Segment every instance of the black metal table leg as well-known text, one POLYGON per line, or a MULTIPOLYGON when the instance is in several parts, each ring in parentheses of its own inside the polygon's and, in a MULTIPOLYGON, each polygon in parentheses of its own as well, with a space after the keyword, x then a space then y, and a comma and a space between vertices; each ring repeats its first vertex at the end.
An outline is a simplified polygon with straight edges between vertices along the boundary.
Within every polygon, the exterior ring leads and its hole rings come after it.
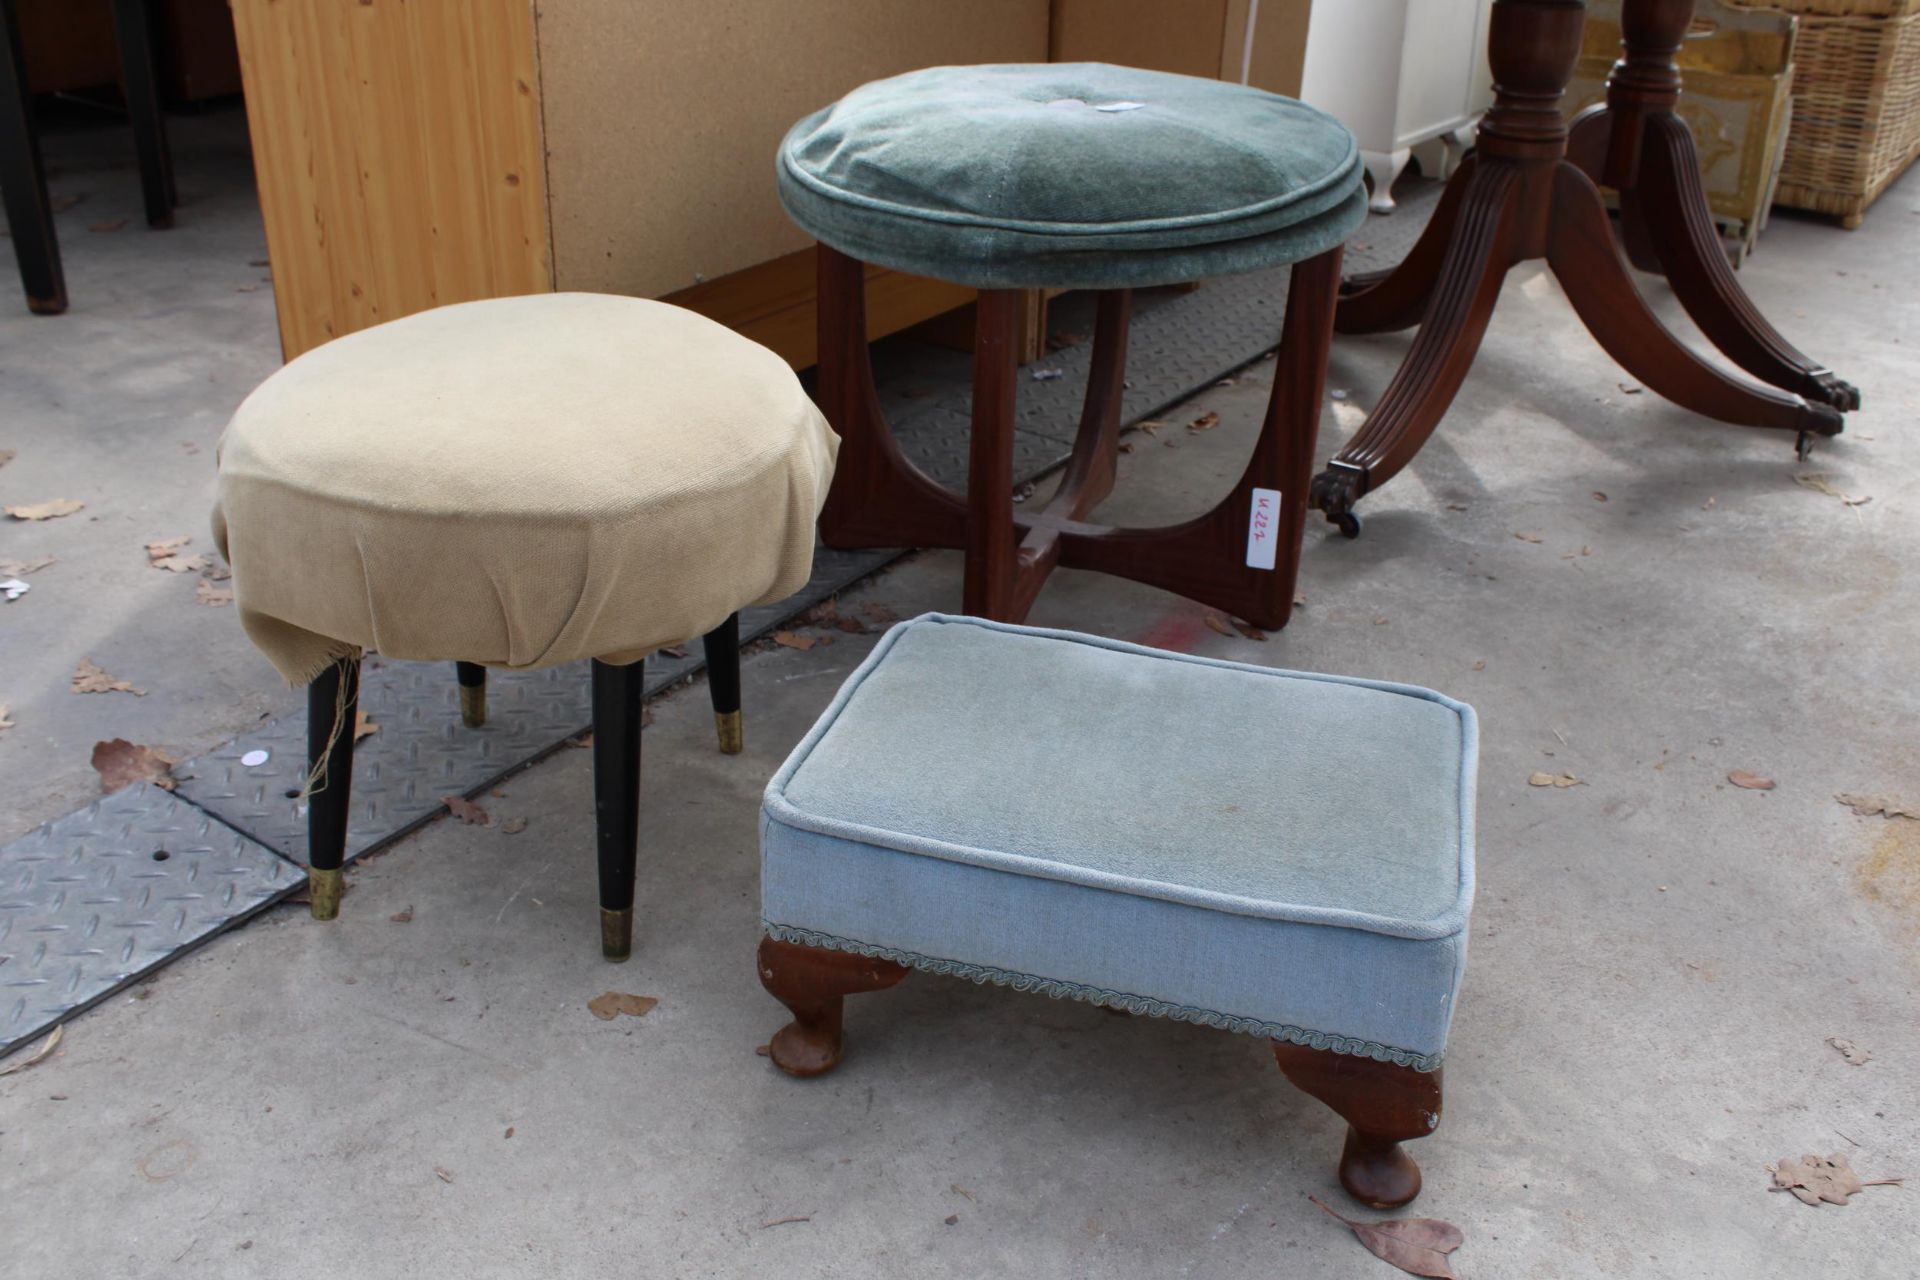
POLYGON ((743 727, 741 710, 739 616, 736 611, 723 623, 703 637, 711 699, 715 714, 719 748, 723 753, 736 754, 743 750, 743 727))
POLYGON ((0 191, 29 309, 36 314, 58 314, 67 310, 68 300, 27 87, 25 65, 13 0, 0 0, 0 191))
POLYGON ((177 199, 164 122, 160 107, 149 0, 113 0, 113 19, 130 122, 134 134, 148 225, 153 228, 170 228, 177 199))
POLYGON ((355 723, 359 691, 360 663, 358 657, 337 660, 308 685, 308 811, 310 899, 313 918, 329 921, 337 917, 342 890, 343 866, 349 818, 355 723))
POLYGON ((619 667, 596 660, 592 661, 593 758, 603 955, 614 962, 627 960, 631 950, 639 824, 644 663, 639 661, 619 667))

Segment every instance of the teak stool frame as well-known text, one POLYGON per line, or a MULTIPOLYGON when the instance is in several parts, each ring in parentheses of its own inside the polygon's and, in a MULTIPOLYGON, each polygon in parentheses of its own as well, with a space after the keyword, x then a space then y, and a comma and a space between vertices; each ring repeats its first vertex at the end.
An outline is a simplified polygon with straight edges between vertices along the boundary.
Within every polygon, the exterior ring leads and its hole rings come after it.
POLYGON ((1229 494, 1205 516, 1162 528, 1127 528, 1091 523, 1089 517, 1115 486, 1131 297, 1130 289, 1100 290, 1089 383, 1075 442, 1058 492, 1042 509, 1016 509, 1013 498, 1018 290, 983 289, 978 297, 968 483, 965 495, 948 490, 905 458, 886 424, 874 384, 866 331, 863 263, 821 244, 818 253, 818 404, 842 440, 837 469, 820 521, 821 537, 837 548, 915 546, 965 550, 964 611, 1006 623, 1023 621, 1050 571, 1063 566, 1107 573, 1176 592, 1271 630, 1283 627, 1291 615, 1340 269, 1339 246, 1293 265, 1272 393, 1254 456, 1229 494), (1249 565, 1251 540, 1273 537, 1271 569, 1249 565), (1278 492, 1277 511, 1256 506, 1255 489, 1278 492))
POLYGON ((1673 59, 1690 21, 1694 0, 1627 0, 1622 15, 1624 55, 1609 77, 1607 103, 1583 114, 1570 131, 1559 105, 1580 49, 1584 0, 1494 0, 1489 40, 1496 100, 1479 127, 1476 150, 1455 173, 1414 249, 1397 268, 1350 280, 1336 320, 1340 333, 1361 334, 1420 327, 1407 356, 1363 428, 1312 482, 1312 504, 1350 537, 1360 532, 1353 504, 1406 466, 1436 428, 1472 365, 1507 272, 1519 263, 1544 257, 1584 324, 1609 355, 1646 386, 1682 407, 1731 424, 1792 431, 1802 458, 1814 437, 1840 434, 1843 410, 1859 407, 1859 392, 1793 348, 1761 316, 1735 280, 1714 232, 1691 134, 1674 111, 1682 79, 1673 59), (1735 363, 1773 386, 1759 386, 1704 362, 1667 330, 1641 297, 1626 267, 1596 182, 1620 191, 1625 239, 1638 262, 1663 268, 1681 302, 1712 341, 1735 363))
MULTIPOLYGON (((618 665, 591 661, 593 756, 602 953, 608 961, 625 962, 631 952, 639 832, 644 660, 618 665)), ((355 723, 359 692, 360 658, 337 659, 308 685, 308 771, 309 892, 312 918, 330 921, 338 916, 349 821, 355 723)), ((721 752, 738 755, 743 749, 739 660, 739 620, 737 612, 702 638, 721 752)), ((459 661, 456 665, 463 724, 477 729, 486 723, 486 667, 459 661)))
MULTIPOLYGON (((1380 1210, 1405 1205, 1417 1195, 1422 1183, 1418 1165, 1400 1143, 1428 1136, 1438 1125, 1442 1109, 1442 1071, 1423 1072, 1397 1064, 1275 1040, 1270 1045, 1280 1070, 1293 1085, 1324 1103, 1349 1124, 1338 1170, 1342 1185, 1358 1202, 1380 1210)), ((844 997, 891 988, 904 980, 910 970, 896 961, 762 937, 756 964, 763 987, 793 1015, 793 1020, 774 1034, 766 1051, 778 1069, 802 1078, 827 1074, 840 1064, 844 1053, 844 997)))

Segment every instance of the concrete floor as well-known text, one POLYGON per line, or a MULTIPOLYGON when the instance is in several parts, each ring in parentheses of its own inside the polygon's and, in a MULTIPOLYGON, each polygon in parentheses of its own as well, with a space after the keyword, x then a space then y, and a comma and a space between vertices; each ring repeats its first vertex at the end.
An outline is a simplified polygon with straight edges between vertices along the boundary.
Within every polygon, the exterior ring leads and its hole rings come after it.
MULTIPOLYGON (((1197 608, 1160 592, 1081 574, 1056 575, 1032 620, 1235 659, 1423 683, 1471 701, 1482 715, 1480 866, 1472 958, 1450 1045, 1445 1122, 1415 1148, 1428 1182, 1414 1209, 1462 1226, 1461 1276, 1731 1277, 1920 1274, 1920 1231, 1906 1189, 1871 1188, 1841 1209, 1767 1193, 1767 1161, 1840 1149, 1865 1176, 1920 1175, 1920 822, 1854 816, 1833 793, 1884 792, 1920 803, 1915 721, 1917 391, 1906 337, 1920 331, 1920 179, 1908 178, 1854 232, 1778 217, 1742 279, 1776 321, 1863 386, 1870 406, 1800 468, 1785 438, 1707 424, 1623 384, 1539 271, 1514 273, 1475 371, 1442 432, 1410 470, 1366 502, 1367 533, 1352 543, 1309 526, 1300 613, 1267 643, 1217 636, 1197 608), (1795 483, 1795 471, 1823 473, 1859 507, 1795 483), (1586 786, 1529 788, 1534 770, 1572 771, 1586 786), (1774 777, 1771 793, 1728 786, 1733 768, 1774 777), (1838 1035, 1874 1055, 1857 1068, 1824 1042, 1838 1035)), ((588 752, 561 752, 483 801, 524 833, 438 822, 359 868, 337 924, 282 907, 72 1023, 59 1056, 0 1082, 0 1250, 10 1272, 91 1275, 1201 1276, 1393 1274, 1303 1197, 1345 1206, 1331 1178, 1340 1125, 1280 1078, 1258 1040, 928 977, 849 1002, 850 1057, 834 1077, 797 1083, 753 1053, 782 1019, 754 979, 756 802, 765 780, 875 639, 835 633, 831 646, 755 653, 745 665, 749 753, 717 756, 700 688, 661 701, 648 734, 640 944, 621 969, 596 958, 588 752), (584 1003, 609 988, 660 997, 646 1018, 597 1022, 584 1003)), ((163 258, 105 236, 69 235, 77 314, 61 322, 0 315, 0 446, 21 450, 0 480, 7 502, 79 496, 100 521, 0 528, 0 556, 60 554, 27 601, 0 608, 7 656, 0 687, 21 725, 0 735, 9 832, 63 811, 85 793, 84 744, 111 733, 195 747, 290 703, 223 613, 180 603, 181 584, 144 567, 139 541, 201 526, 212 432, 274 352, 266 297, 203 278, 259 256, 257 223, 189 206, 163 258), (78 652, 155 690, 148 698, 76 698, 63 688, 78 652)), ((1138 439, 1108 513, 1134 523, 1198 512, 1235 476, 1251 446, 1271 364, 1189 406, 1220 411, 1217 430, 1138 439)), ((909 613, 958 605, 957 558, 921 556, 844 597, 909 613)), ((1331 385, 1371 406, 1406 345, 1395 337, 1338 342, 1331 385)))

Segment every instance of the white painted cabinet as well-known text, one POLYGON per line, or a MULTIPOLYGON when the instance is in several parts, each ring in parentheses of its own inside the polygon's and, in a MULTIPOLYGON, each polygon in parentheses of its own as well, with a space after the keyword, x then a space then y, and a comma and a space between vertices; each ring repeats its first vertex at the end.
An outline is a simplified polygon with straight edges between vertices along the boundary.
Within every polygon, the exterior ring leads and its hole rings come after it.
POLYGON ((1440 178, 1470 143, 1473 125, 1493 100, 1485 47, 1492 0, 1319 0, 1311 10, 1301 98, 1342 120, 1356 134, 1373 186, 1371 208, 1382 213, 1393 209, 1391 186, 1417 147, 1432 147, 1431 163, 1423 152, 1423 169, 1440 178))

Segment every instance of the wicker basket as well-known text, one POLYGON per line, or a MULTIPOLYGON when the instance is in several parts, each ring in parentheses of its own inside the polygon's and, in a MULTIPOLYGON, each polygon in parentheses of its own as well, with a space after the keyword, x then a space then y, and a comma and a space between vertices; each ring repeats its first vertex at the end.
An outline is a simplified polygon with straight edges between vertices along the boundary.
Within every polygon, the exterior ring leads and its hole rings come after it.
POLYGON ((1793 113, 1776 199, 1781 204, 1840 216, 1843 226, 1858 227, 1866 208, 1920 153, 1920 0, 1773 0, 1768 6, 1799 14, 1793 113))

